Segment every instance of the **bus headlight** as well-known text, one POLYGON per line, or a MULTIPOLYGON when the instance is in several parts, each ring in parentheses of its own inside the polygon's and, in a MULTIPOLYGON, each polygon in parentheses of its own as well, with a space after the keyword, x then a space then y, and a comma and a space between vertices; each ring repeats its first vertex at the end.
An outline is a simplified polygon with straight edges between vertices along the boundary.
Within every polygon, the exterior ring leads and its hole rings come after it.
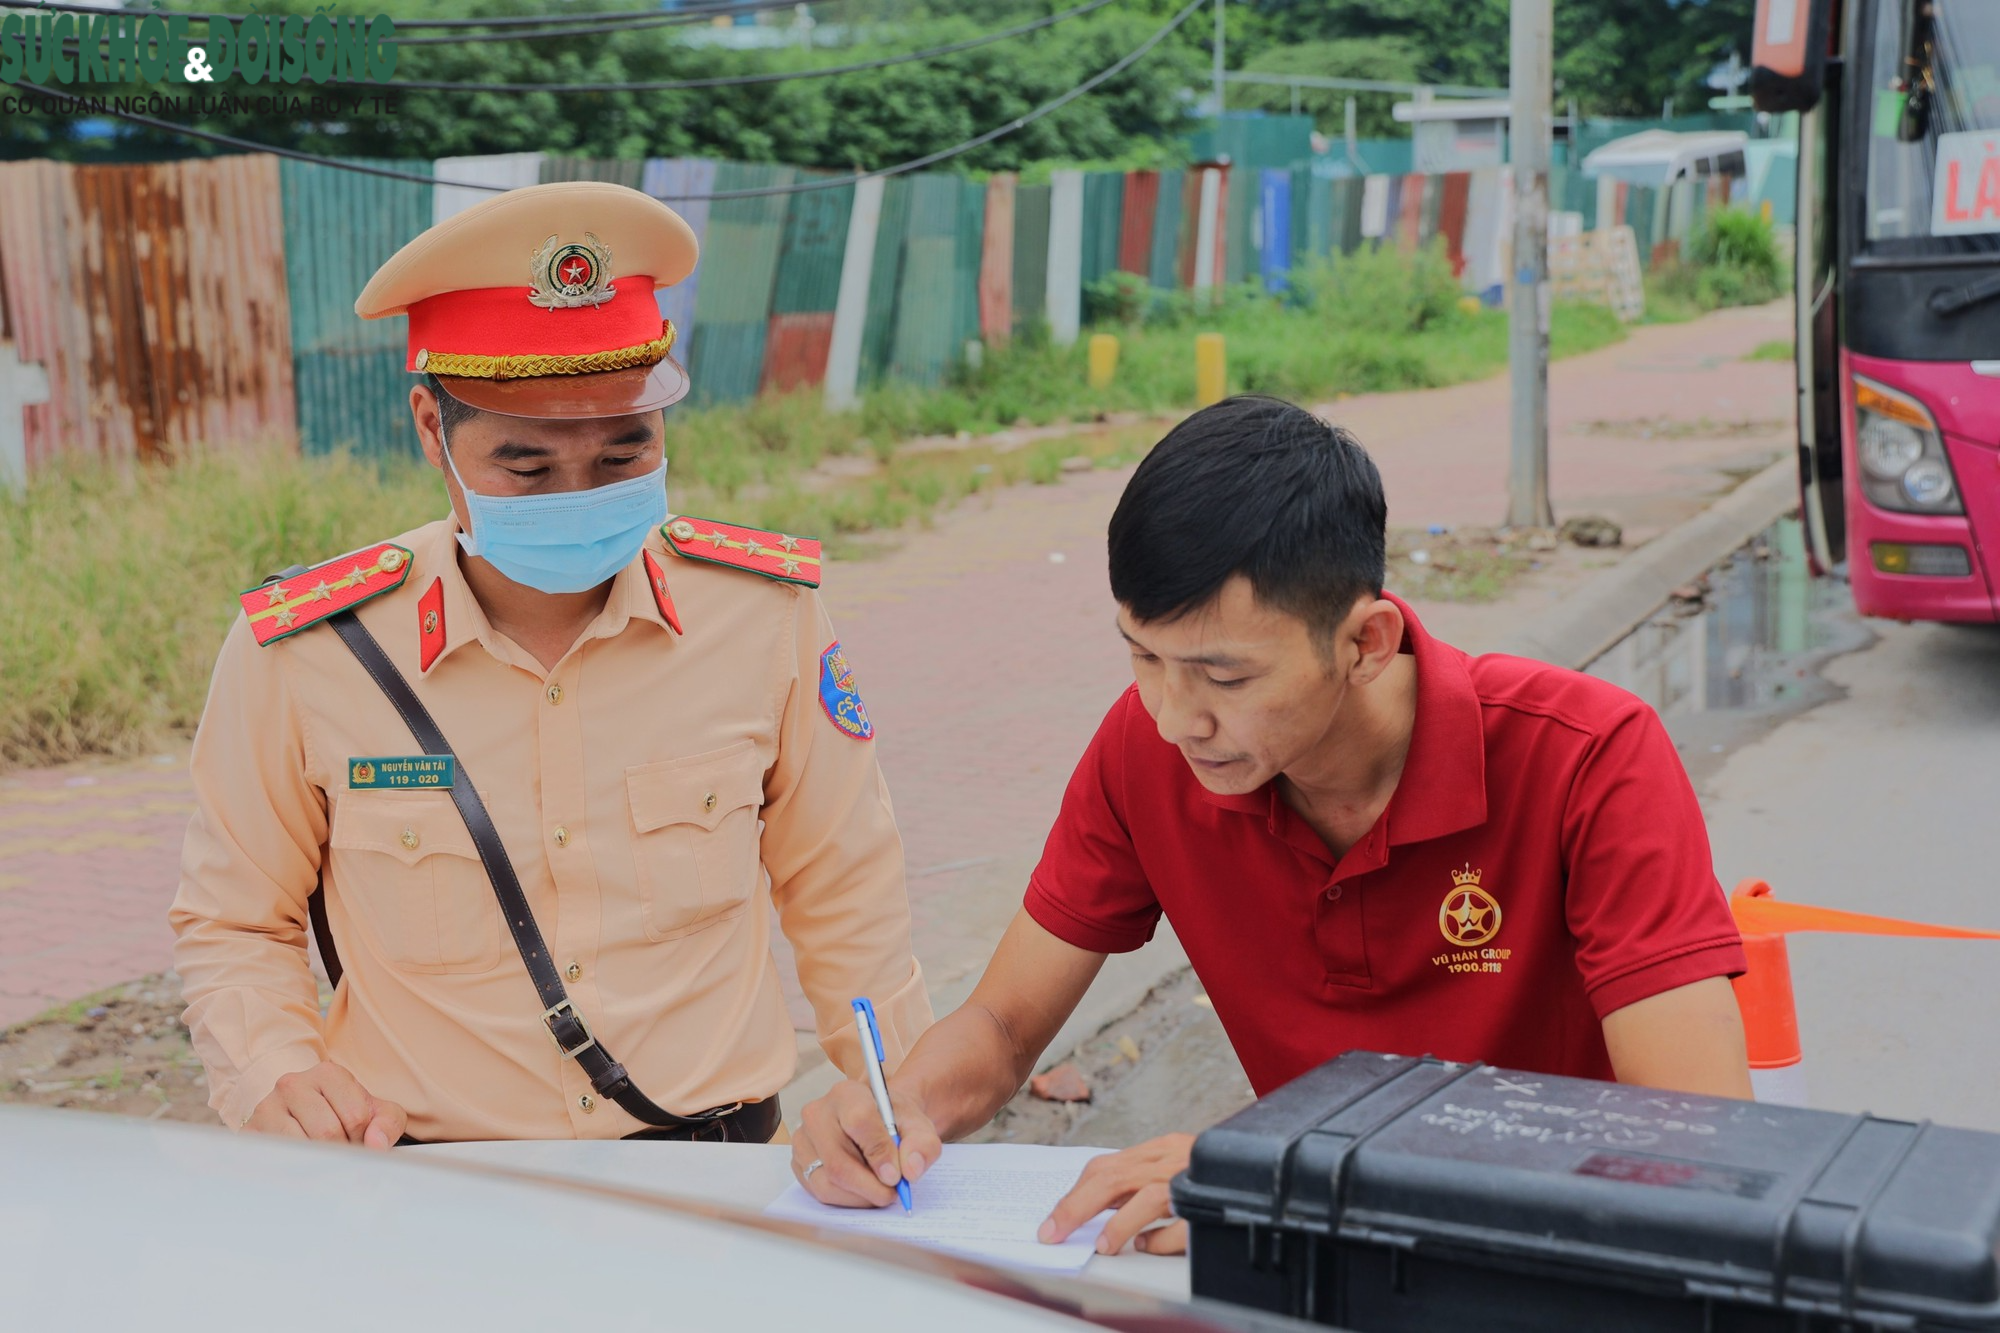
POLYGON ((1952 498, 1955 489, 1953 479, 1947 465, 1936 459, 1924 457, 1911 466, 1902 476, 1902 490, 1913 502, 1921 506, 1934 507, 1952 498))
POLYGON ((1896 481, 1924 455, 1924 437, 1915 429, 1903 423, 1863 412, 1857 432, 1857 443, 1862 465, 1870 475, 1882 480, 1896 481))
POLYGON ((1919 400, 1859 375, 1854 376, 1856 412, 1856 444, 1864 496, 1878 507, 1896 512, 1957 515, 1965 512, 1935 419, 1919 400))

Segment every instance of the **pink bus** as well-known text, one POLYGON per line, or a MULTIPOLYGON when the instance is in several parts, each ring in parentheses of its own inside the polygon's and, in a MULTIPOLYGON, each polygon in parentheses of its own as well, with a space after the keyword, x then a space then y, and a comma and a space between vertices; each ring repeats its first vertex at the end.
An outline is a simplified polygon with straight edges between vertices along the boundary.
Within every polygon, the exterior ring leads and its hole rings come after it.
POLYGON ((1800 112, 1795 276, 1799 453, 1803 514, 1813 563, 1822 573, 1845 561, 1859 611, 1902 620, 1985 622, 2000 620, 2000 4, 1993 0, 1758 0, 1751 91, 1759 110, 1800 112))

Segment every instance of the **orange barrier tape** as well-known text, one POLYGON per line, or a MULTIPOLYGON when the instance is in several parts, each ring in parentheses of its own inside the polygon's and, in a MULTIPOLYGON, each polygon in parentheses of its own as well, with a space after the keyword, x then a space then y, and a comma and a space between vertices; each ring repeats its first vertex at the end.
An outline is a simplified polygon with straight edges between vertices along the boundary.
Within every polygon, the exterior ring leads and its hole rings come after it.
POLYGON ((1808 931, 1910 937, 1965 939, 2000 939, 1999 932, 1927 924, 1776 900, 1768 883, 1760 880, 1744 880, 1732 892, 1730 904, 1740 931, 1747 936, 1756 934, 1777 935, 1808 931))

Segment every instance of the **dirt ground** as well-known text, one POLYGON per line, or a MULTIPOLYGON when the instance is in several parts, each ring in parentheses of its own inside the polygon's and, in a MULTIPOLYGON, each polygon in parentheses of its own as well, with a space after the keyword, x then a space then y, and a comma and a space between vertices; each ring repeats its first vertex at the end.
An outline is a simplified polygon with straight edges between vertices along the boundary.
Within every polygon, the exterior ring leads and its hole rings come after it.
POLYGON ((180 979, 171 973, 151 976, 79 1000, 24 1023, 0 1031, 0 1102, 92 1111, 200 1123, 215 1123, 215 1114, 207 1105, 207 1082, 180 1018, 182 1006, 180 979))
MULTIPOLYGON (((974 1141, 1125 1146, 1158 1131, 1161 1104, 1171 1105, 1187 1131, 1203 1128, 1254 1100, 1195 977, 1184 968, 1154 988, 1137 1009, 1110 1024, 1081 1046, 1072 1057, 1093 1091, 1091 1101, 1064 1104, 1038 1100, 1023 1090, 974 1141)), ((182 1024, 179 977, 170 973, 148 977, 86 998, 0 1032, 0 1102, 213 1124, 205 1077, 182 1024)))
POLYGON ((1065 1103, 1040 1100, 1024 1089, 969 1141, 1125 1147, 1170 1130, 1194 1133, 1249 1105, 1255 1097, 1192 970, 1181 969, 1158 984, 1136 1009, 1106 1026, 1079 1047, 1071 1058, 1092 1090, 1090 1101, 1065 1103))

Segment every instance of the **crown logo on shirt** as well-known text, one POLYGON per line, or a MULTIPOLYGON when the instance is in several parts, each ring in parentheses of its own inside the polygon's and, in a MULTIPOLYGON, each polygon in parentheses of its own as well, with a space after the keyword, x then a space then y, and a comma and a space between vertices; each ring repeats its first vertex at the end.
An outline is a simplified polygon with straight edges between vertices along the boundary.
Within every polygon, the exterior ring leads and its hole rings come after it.
POLYGON ((1489 943, 1499 932, 1503 915, 1501 905, 1480 883, 1482 872, 1467 865, 1464 870, 1450 871, 1453 887, 1447 894, 1439 910, 1439 924, 1441 932, 1448 943, 1457 949, 1469 949, 1489 943))

